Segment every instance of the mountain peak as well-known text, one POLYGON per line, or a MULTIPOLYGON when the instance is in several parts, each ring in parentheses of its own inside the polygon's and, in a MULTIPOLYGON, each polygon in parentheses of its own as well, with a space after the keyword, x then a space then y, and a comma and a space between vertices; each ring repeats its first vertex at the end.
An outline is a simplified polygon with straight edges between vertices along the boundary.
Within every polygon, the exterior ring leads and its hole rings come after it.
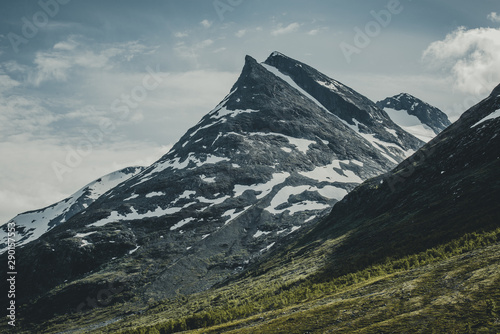
POLYGON ((419 99, 412 95, 404 92, 401 93, 395 96, 395 98, 400 98, 415 99, 419 100, 419 99))
POLYGON ((269 60, 269 58, 278 57, 289 58, 289 57, 282 53, 277 51, 273 51, 268 58, 269 60))
POLYGON ((252 56, 248 55, 246 55, 245 58, 245 64, 250 63, 250 64, 257 63, 257 62, 252 56))
POLYGON ((404 92, 377 102, 376 105, 387 113, 392 120, 404 129, 422 140, 427 141, 431 140, 435 135, 439 133, 451 124, 446 114, 439 109, 410 94, 404 92))

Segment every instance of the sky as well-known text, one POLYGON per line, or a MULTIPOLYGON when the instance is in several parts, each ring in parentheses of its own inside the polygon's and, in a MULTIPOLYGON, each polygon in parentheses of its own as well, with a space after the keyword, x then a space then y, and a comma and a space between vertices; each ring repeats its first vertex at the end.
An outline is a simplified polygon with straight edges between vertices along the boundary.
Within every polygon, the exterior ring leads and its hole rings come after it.
POLYGON ((123 0, 18 0, 0 3, 0 223, 4 223, 19 213, 44 207, 63 199, 100 176, 128 166, 149 165, 161 157, 191 127, 222 100, 238 77, 247 54, 262 62, 275 50, 308 64, 375 101, 403 92, 409 93, 441 109, 454 121, 468 108, 487 96, 500 81, 500 7, 497 0, 364 0, 360 1, 320 0, 148 0, 141 1, 123 0))

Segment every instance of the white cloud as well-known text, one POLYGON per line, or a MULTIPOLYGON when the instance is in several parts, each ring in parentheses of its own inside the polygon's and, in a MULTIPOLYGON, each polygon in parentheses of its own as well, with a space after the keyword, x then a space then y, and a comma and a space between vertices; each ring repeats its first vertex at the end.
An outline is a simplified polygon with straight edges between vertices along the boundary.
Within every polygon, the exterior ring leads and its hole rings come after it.
POLYGON ((29 68, 28 66, 19 64, 18 62, 14 60, 9 60, 11 61, 8 61, 1 63, 2 67, 8 72, 13 73, 19 73, 26 74, 29 72, 29 68))
POLYGON ((56 50, 65 50, 70 51, 75 49, 78 45, 74 40, 69 40, 67 41, 62 41, 60 42, 55 44, 53 48, 56 50))
POLYGON ((487 18, 491 21, 496 23, 500 23, 500 15, 499 15, 495 12, 490 12, 492 13, 488 14, 487 18))
POLYGON ((296 22, 294 22, 285 27, 283 27, 280 23, 277 28, 271 32, 271 35, 276 36, 277 36, 290 33, 297 31, 300 27, 300 24, 296 22))
POLYGON ((317 29, 312 29, 314 30, 310 30, 308 33, 308 35, 314 36, 318 34, 319 32, 319 30, 317 29))
POLYGON ((422 58, 431 68, 442 70, 453 79, 455 89, 468 94, 483 95, 487 93, 500 82, 500 29, 484 28, 468 29, 461 27, 446 36, 444 40, 431 43, 424 52, 422 58))
POLYGON ((206 19, 200 22, 200 23, 203 27, 208 29, 209 28, 212 26, 213 22, 206 19))
POLYGON ((8 75, 4 74, 0 71, 0 93, 1 93, 8 90, 12 88, 20 85, 21 84, 17 81, 13 79, 8 75))
POLYGON ((93 69, 109 69, 122 61, 129 61, 139 54, 152 54, 158 47, 147 47, 137 41, 131 41, 124 43, 117 43, 92 46, 83 45, 70 38, 68 40, 56 43, 52 49, 45 51, 36 52, 34 61, 35 69, 28 75, 28 81, 35 86, 39 86, 43 82, 52 80, 62 82, 67 81, 71 71, 76 68, 93 69))
POLYGON ((176 32, 175 34, 174 32, 174 37, 178 38, 182 38, 190 36, 189 35, 189 33, 185 32, 176 32))
POLYGON ((239 30, 239 31, 235 33, 235 36, 239 38, 243 37, 245 35, 247 31, 246 29, 243 29, 239 30))
POLYGON ((212 45, 215 42, 211 39, 207 39, 193 44, 187 46, 185 42, 178 42, 174 48, 174 50, 180 58, 184 59, 182 60, 187 60, 195 62, 195 65, 198 66, 197 62, 201 54, 202 50, 212 45))

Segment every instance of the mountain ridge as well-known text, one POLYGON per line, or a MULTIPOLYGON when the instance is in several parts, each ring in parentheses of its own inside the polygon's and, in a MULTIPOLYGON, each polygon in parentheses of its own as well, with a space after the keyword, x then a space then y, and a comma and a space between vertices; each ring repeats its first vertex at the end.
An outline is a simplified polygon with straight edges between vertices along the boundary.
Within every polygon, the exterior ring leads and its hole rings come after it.
POLYGON ((16 222, 16 246, 18 247, 26 244, 36 239, 54 227, 65 222, 78 213, 84 210, 99 197, 116 186, 120 183, 142 171, 144 167, 127 167, 117 171, 107 174, 89 183, 68 197, 60 201, 43 208, 27 211, 19 214, 15 217, 0 226, 0 228, 5 234, 0 243, 0 254, 6 251, 7 247, 7 242, 6 238, 7 230, 7 224, 11 222, 16 222))

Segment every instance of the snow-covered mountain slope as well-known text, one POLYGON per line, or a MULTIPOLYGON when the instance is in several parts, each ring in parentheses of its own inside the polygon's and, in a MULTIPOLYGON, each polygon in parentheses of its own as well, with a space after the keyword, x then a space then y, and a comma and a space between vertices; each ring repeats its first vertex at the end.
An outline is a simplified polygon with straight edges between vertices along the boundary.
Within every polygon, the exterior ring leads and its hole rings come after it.
POLYGON ((372 101, 345 85, 323 74, 306 64, 297 61, 278 52, 274 52, 265 62, 264 66, 274 73, 278 75, 297 89, 302 92, 322 107, 338 117, 361 137, 393 163, 400 161, 414 153, 423 143, 402 129, 396 124, 372 101))
MULTIPOLYGON (((11 219, 8 223, 15 222, 16 226, 16 246, 18 247, 37 239, 42 235, 56 226, 65 222, 76 214, 84 210, 100 196, 116 186, 120 183, 142 171, 145 167, 130 167, 108 174, 90 183, 67 198, 61 201, 42 209, 22 213, 11 219)), ((2 231, 2 238, 0 241, 0 253, 4 252, 7 246, 7 222, 0 227, 2 231)))
POLYGON ((446 114, 440 110, 407 93, 401 93, 401 94, 390 97, 376 103, 378 107, 383 109, 395 123, 405 130, 421 140, 425 142, 429 141, 451 124, 446 114))
POLYGON ((58 257, 67 265, 65 270, 47 260, 38 263, 37 270, 26 270, 25 277, 43 277, 27 285, 30 294, 36 295, 65 280, 69 281, 68 291, 80 284, 75 281, 85 275, 87 284, 104 272, 122 279, 116 272, 147 272, 147 277, 133 276, 141 293, 149 298, 159 298, 203 290, 239 271, 292 233, 296 234, 329 212, 332 206, 357 185, 369 178, 385 172, 419 148, 423 143, 396 125, 368 99, 308 66, 278 53, 273 53, 262 65, 248 55, 240 76, 228 95, 181 138, 166 155, 141 172, 102 195, 87 209, 23 248, 26 253, 46 254, 47 258, 58 257), (150 282, 146 287, 138 282, 144 279, 150 282), (285 70, 288 64, 298 71, 285 70), (50 270, 51 280, 43 279, 50 270), (337 89, 325 87, 335 83, 337 89))

